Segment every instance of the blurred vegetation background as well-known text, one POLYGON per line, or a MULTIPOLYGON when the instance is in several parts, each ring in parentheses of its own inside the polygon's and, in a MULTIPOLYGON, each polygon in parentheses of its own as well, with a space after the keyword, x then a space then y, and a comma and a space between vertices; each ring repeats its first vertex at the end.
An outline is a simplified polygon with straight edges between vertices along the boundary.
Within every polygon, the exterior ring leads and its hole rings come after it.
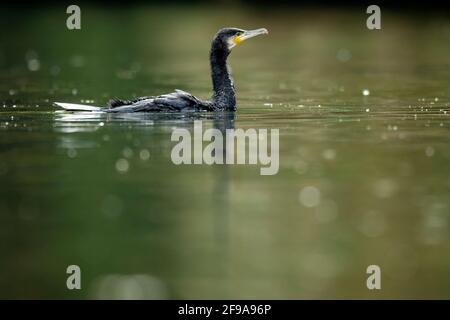
POLYGON ((1 3, 0 64, 0 298, 290 298, 448 298, 450 293, 449 220, 450 196, 449 164, 450 24, 445 7, 428 2, 420 6, 382 5, 382 31, 369 31, 366 27, 366 6, 351 1, 341 5, 283 2, 276 6, 247 1, 153 3, 134 1, 125 3, 81 2, 82 30, 69 32, 66 27, 66 3, 1 3), (203 114, 204 127, 267 128, 280 129, 280 172, 274 177, 261 177, 256 166, 174 166, 170 160, 172 128, 181 127, 192 129, 193 116, 96 116, 55 113, 52 101, 103 105, 111 98, 161 94, 180 88, 206 99, 211 94, 208 55, 211 39, 219 28, 226 26, 246 28, 268 27, 270 34, 238 46, 229 57, 238 93, 238 112, 230 117, 203 114), (366 289, 366 267, 372 264, 381 265, 383 290, 375 292, 366 289), (66 290, 66 268, 75 263, 82 269, 82 291, 66 290))

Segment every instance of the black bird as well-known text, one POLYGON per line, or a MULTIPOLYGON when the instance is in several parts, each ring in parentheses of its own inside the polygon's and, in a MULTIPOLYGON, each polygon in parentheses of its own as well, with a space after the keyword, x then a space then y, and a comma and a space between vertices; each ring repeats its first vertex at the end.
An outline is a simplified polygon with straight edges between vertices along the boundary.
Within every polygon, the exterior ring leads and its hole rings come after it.
POLYGON ((148 96, 130 100, 123 100, 115 99, 110 101, 108 107, 103 108, 85 105, 55 102, 55 104, 67 110, 74 111, 96 111, 112 113, 149 112, 184 112, 207 111, 236 111, 236 101, 234 85, 227 64, 227 59, 232 49, 238 44, 243 41, 256 36, 268 33, 267 29, 263 28, 254 30, 244 30, 236 28, 225 28, 218 31, 213 40, 210 51, 210 56, 211 74, 213 86, 213 94, 210 100, 202 100, 185 91, 177 90, 175 92, 158 96, 148 96))

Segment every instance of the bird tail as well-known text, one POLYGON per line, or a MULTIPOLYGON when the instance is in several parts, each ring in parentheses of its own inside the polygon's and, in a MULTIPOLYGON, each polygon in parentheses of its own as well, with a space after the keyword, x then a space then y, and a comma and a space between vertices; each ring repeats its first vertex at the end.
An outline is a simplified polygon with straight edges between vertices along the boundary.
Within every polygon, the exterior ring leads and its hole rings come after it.
POLYGON ((79 104, 66 103, 54 102, 54 104, 68 111, 89 111, 93 112, 97 111, 101 111, 102 108, 100 107, 87 105, 79 104))

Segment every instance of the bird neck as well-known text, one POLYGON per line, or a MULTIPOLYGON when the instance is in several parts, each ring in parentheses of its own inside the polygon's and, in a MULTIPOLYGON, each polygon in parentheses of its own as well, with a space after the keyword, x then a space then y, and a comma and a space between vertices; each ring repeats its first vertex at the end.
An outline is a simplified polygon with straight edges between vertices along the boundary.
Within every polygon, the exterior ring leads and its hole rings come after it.
POLYGON ((232 78, 228 69, 227 63, 228 51, 218 49, 213 46, 210 53, 211 72, 213 87, 213 92, 212 101, 216 106, 218 108, 222 110, 232 111, 236 110, 236 103, 235 92, 232 78))

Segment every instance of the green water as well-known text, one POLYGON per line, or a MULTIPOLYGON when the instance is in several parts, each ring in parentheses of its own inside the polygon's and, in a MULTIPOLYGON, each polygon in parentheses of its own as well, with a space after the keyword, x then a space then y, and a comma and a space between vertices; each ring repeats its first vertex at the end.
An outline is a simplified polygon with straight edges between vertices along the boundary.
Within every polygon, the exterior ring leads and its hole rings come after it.
POLYGON ((382 31, 370 31, 365 28, 365 12, 314 10, 256 11, 251 8, 116 8, 82 7, 82 31, 67 31, 65 8, 51 8, 32 11, 2 11, 0 46, 0 298, 295 298, 450 298, 449 216, 450 212, 450 20, 440 16, 412 16, 383 11, 382 31), (211 37, 223 25, 252 29, 265 26, 271 33, 237 46, 230 57, 238 98, 238 112, 234 115, 163 116, 145 115, 95 115, 56 113, 52 101, 105 105, 109 98, 162 94, 180 88, 205 99, 210 96, 208 53, 211 37), (219 127, 280 129, 280 167, 277 175, 262 177, 256 165, 174 165, 169 155, 175 143, 170 140, 172 129, 182 127, 191 130, 195 119, 202 119, 204 127, 219 127), (372 292, 366 288, 366 267, 373 264, 382 267, 382 290, 372 292), (66 266, 78 264, 82 272, 82 290, 69 291, 66 287, 66 266))

